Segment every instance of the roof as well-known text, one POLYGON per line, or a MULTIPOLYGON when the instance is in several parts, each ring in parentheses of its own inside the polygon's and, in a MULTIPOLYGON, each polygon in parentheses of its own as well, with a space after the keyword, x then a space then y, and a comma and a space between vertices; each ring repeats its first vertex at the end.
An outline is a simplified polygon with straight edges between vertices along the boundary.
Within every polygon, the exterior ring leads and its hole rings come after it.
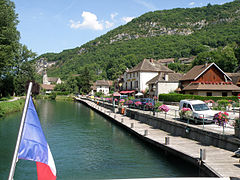
POLYGON ((240 87, 239 87, 235 85, 231 82, 193 82, 191 83, 183 89, 183 91, 190 90, 206 90, 223 91, 235 91, 240 92, 240 87))
POLYGON ((128 73, 131 72, 141 71, 142 72, 167 72, 171 73, 169 72, 175 72, 173 71, 167 67, 163 65, 155 60, 151 59, 144 59, 144 60, 134 67, 128 71, 128 73))
POLYGON ((112 81, 104 80, 97 80, 95 83, 96 86, 111 86, 112 85, 112 81))
POLYGON ((147 84, 156 84, 158 82, 180 82, 178 81, 182 78, 183 74, 179 73, 169 73, 168 76, 168 81, 165 80, 165 74, 161 73, 159 74, 147 82, 147 84))
POLYGON ((233 84, 238 84, 238 83, 240 79, 240 73, 226 73, 232 80, 233 84))
POLYGON ((180 80, 180 81, 191 80, 195 80, 203 74, 210 68, 213 66, 214 66, 220 71, 230 80, 232 79, 218 67, 215 63, 210 63, 212 64, 202 65, 194 66, 191 70, 186 73, 180 80))
POLYGON ((166 59, 160 59, 156 62, 163 63, 169 63, 174 62, 174 58, 168 58, 166 59))
POLYGON ((54 90, 55 85, 41 84, 40 83, 41 88, 45 89, 46 90, 54 90))
POLYGON ((179 58, 180 63, 182 61, 186 61, 191 62, 197 57, 195 56, 191 56, 193 57, 183 58, 179 58))
POLYGON ((57 77, 48 77, 48 81, 51 82, 57 82, 59 78, 57 77))

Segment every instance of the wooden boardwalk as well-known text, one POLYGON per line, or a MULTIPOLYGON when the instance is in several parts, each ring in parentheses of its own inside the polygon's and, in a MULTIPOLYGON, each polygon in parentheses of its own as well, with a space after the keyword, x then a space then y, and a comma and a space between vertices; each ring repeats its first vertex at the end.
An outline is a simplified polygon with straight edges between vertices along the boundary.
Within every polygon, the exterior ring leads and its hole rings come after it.
POLYGON ((206 155, 206 159, 202 161, 203 165, 209 169, 215 174, 219 177, 235 177, 240 179, 240 165, 239 158, 233 157, 233 152, 227 150, 212 146, 206 146, 196 141, 178 136, 173 136, 167 132, 163 131, 159 129, 155 129, 148 125, 135 120, 117 113, 114 113, 108 109, 99 106, 92 101, 84 100, 80 100, 83 101, 91 107, 100 112, 124 126, 136 134, 157 144, 168 149, 176 152, 180 155, 195 160, 195 162, 199 161, 200 155, 200 149, 205 149, 206 155), (167 146, 165 143, 165 137, 169 137, 169 143, 167 146), (147 129, 147 135, 145 134, 147 129))

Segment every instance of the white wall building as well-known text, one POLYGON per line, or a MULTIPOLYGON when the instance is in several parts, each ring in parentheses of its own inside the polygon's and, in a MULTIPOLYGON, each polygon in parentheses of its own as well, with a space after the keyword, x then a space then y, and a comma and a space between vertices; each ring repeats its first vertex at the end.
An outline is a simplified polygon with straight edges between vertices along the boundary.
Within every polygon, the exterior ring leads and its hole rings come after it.
POLYGON ((160 63, 152 59, 145 59, 137 65, 131 69, 126 71, 124 74, 124 78, 123 89, 128 90, 144 91, 149 88, 148 87, 147 82, 158 75, 159 74, 164 72, 165 73, 173 73, 173 71, 168 68, 160 63))
POLYGON ((149 81, 147 83, 149 86, 149 90, 150 96, 157 96, 160 94, 166 94, 173 91, 177 90, 179 86, 179 81, 183 75, 184 74, 176 73, 160 73, 149 81))
POLYGON ((112 85, 112 81, 104 80, 98 80, 94 83, 93 84, 91 94, 93 94, 93 95, 97 92, 101 92, 105 95, 108 95, 110 91, 110 86, 112 85))

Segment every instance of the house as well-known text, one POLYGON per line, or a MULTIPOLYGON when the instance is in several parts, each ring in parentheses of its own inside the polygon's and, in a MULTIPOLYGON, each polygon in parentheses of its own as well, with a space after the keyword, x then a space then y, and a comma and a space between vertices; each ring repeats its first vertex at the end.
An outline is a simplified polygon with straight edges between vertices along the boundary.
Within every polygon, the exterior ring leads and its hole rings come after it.
POLYGON ((234 84, 240 87, 240 73, 226 73, 232 80, 233 84, 234 84))
POLYGON ((112 86, 113 82, 108 80, 98 80, 94 83, 93 84, 91 88, 92 89, 91 94, 93 94, 93 95, 97 92, 101 92, 105 95, 108 95, 110 91, 110 87, 112 86))
POLYGON ((40 84, 41 89, 43 89, 44 90, 46 94, 51 94, 51 93, 54 89, 55 85, 44 84, 40 84))
POLYGON ((43 89, 47 95, 48 94, 49 94, 53 91, 56 84, 61 84, 62 82, 60 78, 54 77, 48 77, 46 71, 46 69, 43 76, 43 84, 40 84, 41 89, 43 89))
POLYGON ((126 71, 124 74, 123 90, 128 90, 145 91, 148 87, 147 82, 161 73, 173 73, 173 71, 169 69, 169 68, 165 66, 153 59, 145 59, 137 65, 131 69, 126 71))
POLYGON ((61 84, 62 82, 60 78, 56 77, 48 77, 46 72, 43 76, 43 84, 48 84, 46 85, 55 84, 61 84))
POLYGON ((172 63, 174 63, 174 58, 169 58, 165 59, 160 59, 157 61, 163 65, 166 65, 167 66, 172 63))
POLYGON ((193 60, 197 57, 195 56, 191 56, 193 57, 183 58, 179 58, 178 61, 182 64, 189 64, 193 61, 195 61, 193 60))
POLYGON ((182 78, 183 74, 179 73, 161 73, 159 74, 147 82, 147 83, 149 86, 149 95, 152 96, 150 97, 157 96, 160 94, 166 94, 170 92, 175 91, 178 89, 179 85, 179 80, 182 78))
POLYGON ((205 96, 229 96, 236 95, 239 91, 240 93, 240 87, 237 86, 232 83, 232 79, 218 67, 215 63, 210 63, 212 64, 208 64, 195 66, 180 79, 180 84, 181 92, 185 94, 189 94, 205 96))

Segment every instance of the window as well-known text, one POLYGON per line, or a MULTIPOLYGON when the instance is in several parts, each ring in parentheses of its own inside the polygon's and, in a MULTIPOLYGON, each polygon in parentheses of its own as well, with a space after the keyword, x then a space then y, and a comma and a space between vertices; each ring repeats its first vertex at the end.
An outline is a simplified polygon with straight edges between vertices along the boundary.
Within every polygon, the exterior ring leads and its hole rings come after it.
POLYGON ((207 92, 206 95, 208 96, 212 96, 212 92, 207 92))
POLYGON ((135 81, 135 88, 138 88, 138 81, 135 81))
POLYGON ((227 95, 228 97, 227 92, 222 92, 222 96, 224 97, 225 96, 226 97, 227 95))

